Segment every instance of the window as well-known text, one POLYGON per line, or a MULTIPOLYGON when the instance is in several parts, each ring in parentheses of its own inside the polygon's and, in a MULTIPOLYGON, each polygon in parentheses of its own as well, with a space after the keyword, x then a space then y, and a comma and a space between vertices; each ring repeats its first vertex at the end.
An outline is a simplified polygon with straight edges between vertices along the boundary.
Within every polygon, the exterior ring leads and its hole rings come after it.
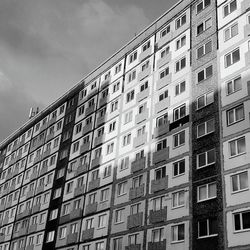
POLYGON ((134 90, 130 91, 128 94, 127 92, 126 99, 126 103, 127 103, 133 100, 134 98, 134 90))
POLYGON ((225 68, 226 68, 239 61, 240 61, 240 51, 238 47, 237 49, 236 49, 228 54, 226 55, 225 56, 225 68))
POLYGON ((70 213, 70 203, 66 203, 68 204, 63 204, 62 209, 62 216, 64 216, 70 213))
POLYGON ((72 149, 73 152, 71 153, 74 153, 78 151, 79 147, 79 141, 77 141, 77 142, 73 144, 73 151, 72 149))
POLYGON ((146 127, 144 124, 142 127, 137 130, 137 137, 141 136, 145 134, 146 127))
POLYGON ((186 21, 186 14, 183 15, 179 18, 176 20, 176 29, 180 28, 182 26, 186 23, 187 19, 186 21))
POLYGON ((121 160, 120 167, 120 171, 127 169, 129 166, 129 156, 126 157, 121 160))
POLYGON ((107 145, 107 155, 112 153, 114 149, 114 143, 113 142, 107 145))
POLYGON ((218 226, 217 223, 216 219, 212 218, 208 219, 206 219, 198 222, 198 238, 209 237, 216 236, 218 234, 217 231, 218 226))
POLYGON ((177 176, 181 175, 185 173, 185 161, 184 159, 179 161, 178 161, 174 163, 173 164, 173 176, 177 176))
POLYGON ((132 121, 133 115, 133 111, 132 110, 128 112, 127 112, 124 117, 124 124, 126 124, 132 121))
POLYGON ((175 86, 175 94, 176 96, 182 94, 184 91, 185 93, 185 88, 186 84, 185 81, 183 81, 179 83, 175 86))
POLYGON ((204 44, 200 47, 197 49, 197 59, 199 59, 205 55, 211 52, 212 50, 212 41, 210 41, 204 44))
POLYGON ((120 72, 122 67, 122 63, 121 63, 115 66, 115 74, 119 73, 120 72))
POLYGON ((138 238, 139 238, 139 234, 131 234, 133 235, 129 235, 128 238, 128 244, 131 245, 137 245, 139 243, 138 238))
POLYGON ((164 204, 165 196, 161 196, 161 197, 154 198, 152 201, 152 205, 153 211, 163 210, 162 209, 164 208, 164 204))
POLYGON ((119 196, 123 195, 127 193, 127 181, 124 182, 120 183, 119 183, 117 187, 118 187, 118 191, 117 192, 118 196, 119 196))
POLYGON ((237 122, 244 120, 244 108, 243 104, 241 105, 240 105, 227 111, 226 113, 227 115, 227 124, 230 125, 231 125, 237 122))
POLYGON ((232 188, 232 192, 242 191, 248 189, 248 173, 247 171, 243 171, 245 172, 238 173, 231 176, 232 188))
POLYGON ((186 67, 186 57, 185 57, 181 59, 175 63, 175 71, 177 72, 181 70, 186 67))
POLYGON ((100 202, 108 201, 109 197, 109 188, 107 188, 102 190, 101 191, 101 195, 100 202))
POLYGON ((250 228, 250 211, 244 211, 242 212, 233 214, 234 220, 234 230, 236 231, 240 231, 249 230, 250 228))
POLYGON ((86 225, 85 223, 86 227, 86 230, 93 228, 93 218, 89 218, 91 219, 86 219, 86 225))
POLYGON ((182 190, 174 193, 172 193, 172 208, 176 208, 184 206, 185 200, 185 192, 186 191, 182 190))
POLYGON ((142 92, 147 89, 148 89, 148 81, 144 82, 140 87, 140 92, 142 92))
POLYGON ((176 41, 176 50, 177 50, 186 45, 186 35, 183 36, 176 41))
POLYGON ((81 90, 79 94, 80 98, 81 101, 87 94, 87 89, 82 89, 84 90, 81 90))
POLYGON ((147 103, 146 102, 144 103, 141 105, 140 105, 138 109, 139 109, 138 113, 140 114, 146 111, 147 103))
POLYGON ((216 198, 217 194, 217 189, 215 181, 214 183, 210 183, 200 186, 197 187, 198 192, 197 196, 197 201, 199 202, 211 199, 216 198))
POLYGON ((159 77, 160 75, 160 79, 164 78, 165 76, 169 75, 169 67, 166 67, 165 69, 161 71, 159 77))
POLYGON ((136 70, 131 71, 128 75, 128 83, 129 83, 135 79, 136 77, 136 70))
POLYGON ((159 168, 155 170, 155 180, 159 180, 166 177, 166 167, 165 166, 160 168, 159 168))
POLYGON ((211 4, 211 0, 203 0, 199 2, 196 6, 196 8, 197 14, 207 7, 211 4))
POLYGON ((168 113, 167 113, 162 116, 158 118, 157 117, 156 124, 157 129, 158 128, 162 126, 165 126, 168 122, 168 113))
POLYGON ((197 103, 196 101, 197 106, 197 110, 202 108, 214 102, 214 92, 208 92, 210 93, 206 93, 201 96, 197 98, 197 103))
POLYGON ((202 168, 210 165, 215 163, 215 149, 214 149, 198 154, 197 157, 197 168, 202 168))
POLYGON ((120 86, 120 82, 116 82, 115 84, 114 82, 113 89, 113 93, 117 92, 119 90, 120 86))
POLYGON ((227 95, 233 94, 234 93, 242 89, 241 77, 240 76, 231 80, 226 83, 226 87, 227 95))
POLYGON ((140 187, 143 183, 143 175, 139 175, 141 176, 138 176, 132 179, 132 188, 135 188, 140 187))
POLYGON ((111 167, 113 166, 109 165, 104 167, 103 178, 107 178, 107 177, 111 176, 111 167))
POLYGON ((129 63, 130 63, 134 62, 137 58, 137 51, 133 52, 129 57, 129 63))
POLYGON ((98 218, 98 228, 102 228, 106 227, 107 223, 107 216, 105 213, 104 215, 100 215, 98 218))
POLYGON ((109 126, 109 133, 114 131, 116 127, 116 121, 114 121, 110 123, 109 126))
POLYGON ((181 106, 175 109, 174 108, 173 114, 174 112, 174 121, 178 120, 186 116, 186 106, 185 104, 181 106))
POLYGON ((160 32, 160 37, 162 38, 163 37, 170 32, 170 25, 167 26, 167 27, 160 32))
POLYGON ((63 227, 59 229, 59 239, 62 239, 66 237, 67 229, 67 227, 63 227))
POLYGON ((150 49, 150 40, 148 41, 142 46, 142 50, 143 52, 147 50, 149 47, 150 49))
POLYGON ((154 242, 160 242, 164 240, 164 228, 160 228, 152 230, 152 237, 151 241, 154 242))
POLYGON ((184 224, 181 224, 177 225, 171 227, 172 231, 171 229, 172 233, 172 238, 171 236, 172 242, 174 242, 183 241, 185 238, 185 228, 184 224))
POLYGON ((160 57, 163 58, 168 54, 169 54, 170 48, 168 45, 167 47, 162 50, 161 49, 160 57))
POLYGON ((238 23, 234 23, 234 24, 224 30, 224 38, 225 42, 234 37, 238 34, 238 23))
POLYGON ((142 67, 142 71, 146 70, 149 66, 149 61, 150 60, 146 61, 147 62, 143 64, 142 67))
POLYGON ((113 239, 113 249, 111 250, 122 250, 123 249, 122 246, 122 242, 123 238, 121 237, 113 239))
POLYGON ((174 135, 173 134, 174 143, 174 147, 178 147, 184 145, 185 143, 185 131, 186 130, 182 131, 174 135))
POLYGON ((131 133, 128 134, 123 137, 123 146, 126 146, 130 144, 131 142, 131 133))
POLYGON ((118 109, 118 100, 117 100, 113 102, 111 104, 111 113, 118 109))
POLYGON ((46 242, 52 242, 54 239, 55 231, 51 231, 49 232, 48 232, 46 240, 46 242))
POLYGON ((123 207, 122 209, 116 210, 115 213, 115 223, 120 223, 124 222, 124 213, 125 209, 123 207))
POLYGON ((49 220, 53 220, 57 218, 58 214, 58 209, 55 209, 51 211, 50 214, 49 220))
POLYGON ((208 29, 212 26, 212 19, 210 18, 208 19, 197 26, 197 36, 199 35, 208 29))
POLYGON ((230 157, 236 156, 242 154, 246 152, 246 146, 245 137, 241 137, 241 138, 236 139, 229 142, 229 149, 230 157))
POLYGON ((130 213, 131 215, 138 214, 140 211, 140 205, 142 204, 138 203, 137 204, 131 205, 130 209, 130 213))
POLYGON ((237 2, 238 1, 234 0, 224 6, 223 10, 224 16, 225 17, 229 15, 231 13, 237 9, 237 2))
POLYGON ((55 199, 61 196, 61 188, 57 188, 56 190, 55 188, 53 195, 53 199, 55 199))
POLYGON ((207 79, 212 76, 213 72, 213 66, 211 65, 198 72, 197 76, 198 82, 199 83, 202 81, 207 79))
POLYGON ((214 132, 214 119, 211 119, 207 121, 202 123, 197 126, 197 138, 199 138, 206 135, 211 133, 214 132))
POLYGON ((95 250, 105 250, 104 243, 103 241, 101 242, 96 243, 95 248, 95 250))
POLYGON ((159 151, 165 149, 167 146, 167 139, 164 139, 162 140, 156 144, 156 151, 159 151))

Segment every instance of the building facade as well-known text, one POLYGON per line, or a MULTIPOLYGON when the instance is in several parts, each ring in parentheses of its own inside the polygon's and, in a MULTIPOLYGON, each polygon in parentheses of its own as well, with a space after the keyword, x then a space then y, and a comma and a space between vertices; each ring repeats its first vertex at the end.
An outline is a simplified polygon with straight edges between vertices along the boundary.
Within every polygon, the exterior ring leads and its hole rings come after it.
POLYGON ((0 250, 45 250, 49 249, 68 250, 133 250, 233 249, 237 250, 250 249, 250 74, 250 0, 204 0, 200 1, 182 0, 174 6, 56 101, 25 124, 0 144, 0 250))

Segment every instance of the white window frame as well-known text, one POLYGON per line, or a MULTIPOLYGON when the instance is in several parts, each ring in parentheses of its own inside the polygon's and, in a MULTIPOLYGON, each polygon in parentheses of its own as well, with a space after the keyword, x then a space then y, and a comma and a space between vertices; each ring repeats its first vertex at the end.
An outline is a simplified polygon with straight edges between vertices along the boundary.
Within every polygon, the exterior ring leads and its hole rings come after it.
POLYGON ((229 15, 234 11, 237 10, 237 0, 233 0, 231 1, 225 5, 223 7, 223 18, 227 17, 229 15), (236 9, 231 10, 232 8, 231 4, 233 3, 234 1, 236 4, 236 9), (228 13, 225 13, 225 9, 228 8, 228 13))
POLYGON ((211 52, 212 52, 212 40, 210 40, 208 41, 198 48, 197 47, 196 53, 197 59, 200 59, 211 52), (202 54, 200 56, 199 53, 198 54, 199 50, 202 50, 202 54))
POLYGON ((196 109, 199 110, 213 103, 214 101, 214 92, 212 91, 207 93, 206 93, 198 97, 197 96, 196 105, 196 109), (204 98, 204 105, 199 107, 199 100, 202 98, 204 98))
POLYGON ((241 104, 237 106, 226 111, 227 123, 228 127, 229 126, 242 121, 245 119, 244 104, 241 104), (242 117, 239 118, 241 119, 237 119, 236 113, 238 109, 242 109, 242 115, 243 113, 242 117), (229 117, 230 112, 233 112, 233 120, 234 121, 230 122, 229 117))
POLYGON ((241 58, 240 53, 240 49, 239 47, 235 49, 228 53, 224 56, 224 67, 227 68, 235 64, 236 63, 240 62, 241 58), (234 53, 236 52, 237 50, 239 54, 239 60, 234 61, 233 54, 234 53), (230 60, 229 64, 227 63, 227 59, 229 56, 230 60))
POLYGON ((198 186, 197 189, 197 202, 201 202, 217 198, 217 187, 216 182, 212 182, 202 185, 198 186), (214 196, 209 196, 209 188, 211 185, 215 185, 216 189, 215 192, 216 190, 216 195, 214 196), (203 199, 202 200, 199 196, 200 191, 199 193, 200 188, 203 188, 206 187, 206 197, 203 199))
POLYGON ((237 22, 233 24, 228 27, 224 30, 224 42, 227 42, 228 41, 232 38, 238 35, 239 31, 238 23, 237 22), (237 31, 234 35, 233 33, 234 32, 232 32, 235 27, 237 27, 236 30, 237 31), (229 35, 230 36, 226 37, 226 33, 229 32, 229 35))
POLYGON ((218 235, 218 233, 212 234, 210 234, 210 225, 209 227, 210 223, 209 225, 209 219, 206 219, 207 231, 208 234, 203 236, 200 236, 200 221, 198 221, 198 239, 209 238, 210 237, 214 237, 218 235))
POLYGON ((212 119, 210 119, 198 125, 197 126, 197 138, 200 138, 209 134, 213 133, 215 130, 215 122, 213 117, 212 119), (205 134, 199 135, 199 129, 202 125, 203 127, 205 124, 205 128, 204 133, 205 134), (212 123, 213 125, 212 130, 210 131, 208 131, 208 123, 211 123, 209 122, 214 122, 212 123))
POLYGON ((234 157, 239 156, 246 153, 246 141, 245 136, 241 136, 243 137, 239 137, 232 140, 228 141, 229 151, 229 158, 230 158, 234 157), (244 152, 239 152, 238 143, 239 140, 241 140, 244 139, 245 144, 244 148, 245 146, 245 148, 244 152), (232 156, 231 152, 232 154, 231 150, 230 145, 231 147, 231 143, 235 143, 236 154, 233 154, 232 156))
POLYGON ((242 171, 235 174, 230 175, 231 187, 231 191, 232 189, 231 194, 236 193, 244 191, 249 190, 249 186, 248 171, 246 170, 247 171, 242 171), (241 185, 241 176, 244 174, 246 174, 247 184, 247 186, 242 188, 241 185), (237 190, 232 190, 234 189, 233 182, 233 178, 236 178, 237 184, 237 190))
POLYGON ((207 151, 201 153, 197 155, 197 169, 199 169, 210 166, 211 165, 215 164, 216 160, 216 152, 214 148, 212 149, 211 149, 207 151), (205 165, 200 166, 199 161, 199 157, 203 156, 204 154, 205 158, 205 165), (214 161, 210 162, 208 162, 208 154, 212 152, 214 155, 214 161))

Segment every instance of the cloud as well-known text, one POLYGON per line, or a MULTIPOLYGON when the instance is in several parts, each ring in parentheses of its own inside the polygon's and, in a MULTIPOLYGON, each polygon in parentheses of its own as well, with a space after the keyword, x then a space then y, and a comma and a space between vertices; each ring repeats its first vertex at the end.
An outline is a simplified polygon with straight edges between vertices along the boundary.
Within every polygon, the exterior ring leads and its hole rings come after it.
POLYGON ((30 107, 38 107, 43 108, 42 104, 37 102, 25 93, 17 86, 10 82, 8 78, 1 71, 0 76, 0 133, 0 141, 4 139, 16 129, 22 125, 22 124, 28 120, 29 111, 30 107))

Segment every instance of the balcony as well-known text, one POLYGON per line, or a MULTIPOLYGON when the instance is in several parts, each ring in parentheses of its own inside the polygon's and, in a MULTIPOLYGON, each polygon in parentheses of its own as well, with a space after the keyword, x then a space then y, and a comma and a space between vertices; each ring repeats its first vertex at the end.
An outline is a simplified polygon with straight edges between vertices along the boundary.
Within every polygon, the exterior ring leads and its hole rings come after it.
POLYGON ((144 194, 144 185, 146 184, 142 184, 141 186, 133 188, 130 189, 129 195, 129 199, 131 200, 139 198, 143 196, 144 194))
POLYGON ((160 79, 156 82, 156 86, 157 90, 159 90, 168 85, 171 83, 172 75, 172 73, 169 74, 161 79, 160 79))
POLYGON ((30 197, 34 196, 34 188, 33 190, 29 190, 26 195, 26 199, 30 198, 30 197))
POLYGON ((85 211, 85 215, 87 215, 97 212, 98 203, 96 202, 86 205, 85 211))
POLYGON ((170 51, 167 55, 162 58, 158 59, 157 62, 157 68, 159 69, 160 68, 164 65, 170 62, 172 58, 172 54, 170 51))
POLYGON ((166 240, 162 240, 164 241, 154 242, 148 242, 148 250, 166 250, 166 240))
POLYGON ((137 124, 140 123, 148 118, 149 114, 149 109, 147 108, 143 111, 145 112, 140 113, 135 116, 135 121, 137 124))
POLYGON ((8 224, 9 219, 6 215, 2 222, 2 225, 8 224))
POLYGON ((244 36, 247 37, 250 35, 250 24, 246 24, 244 27, 244 36))
POLYGON ((159 102, 158 101, 155 105, 155 113, 158 113, 163 110, 168 108, 170 105, 170 98, 168 97, 164 99, 159 102))
POLYGON ((90 148, 90 142, 86 142, 88 143, 83 143, 85 144, 81 145, 80 150, 80 154, 82 154, 89 150, 90 148))
POLYGON ((82 216, 82 209, 78 208, 79 209, 75 209, 71 211, 70 216, 70 220, 72 220, 78 218, 82 216))
POLYGON ((138 81, 140 81, 147 77, 151 74, 151 66, 150 64, 147 68, 140 72, 139 71, 138 77, 138 81))
POLYGON ((41 207, 41 205, 39 204, 35 204, 37 205, 34 205, 32 209, 32 213, 35 213, 40 211, 41 207))
POLYGON ((43 166, 40 171, 40 176, 46 174, 48 171, 48 166, 43 166))
POLYGON ((1 204, 0 207, 0 211, 4 210, 5 208, 5 204, 1 204))
POLYGON ((34 244, 33 244, 26 246, 25 250, 34 250, 35 249, 34 244))
POLYGON ((94 159, 93 158, 91 165, 91 169, 92 169, 100 165, 102 161, 102 156, 99 157, 94 159))
POLYGON ((125 246, 125 250, 141 250, 141 244, 132 244, 128 246, 125 246))
POLYGON ((49 150, 44 151, 42 155, 42 158, 44 158, 48 157, 51 153, 51 149, 47 149, 49 150))
POLYGON ((102 124, 105 123, 106 119, 106 115, 102 115, 104 116, 98 116, 96 123, 96 127, 97 127, 102 124))
POLYGON ((247 66, 250 66, 250 50, 248 50, 245 54, 245 61, 247 66))
POLYGON ((147 141, 147 133, 145 133, 139 136, 134 138, 133 143, 133 147, 135 148, 140 146, 146 143, 147 141))
POLYGON ((165 35, 165 36, 160 38, 158 42, 158 48, 162 47, 163 45, 171 40, 172 40, 173 36, 173 31, 170 31, 170 32, 165 35))
POLYGON ((91 123, 89 124, 88 124, 84 126, 82 131, 82 135, 84 135, 88 133, 92 130, 92 123, 91 123))
POLYGON ((72 235, 72 233, 68 235, 67 236, 66 244, 69 245, 67 244, 77 243, 78 241, 78 233, 73 233, 72 235))
POLYGON ((130 215, 128 216, 127 221, 127 228, 129 229, 142 226, 143 222, 143 212, 141 212, 136 214, 130 215))
POLYGON ((85 164, 78 166, 77 170, 76 171, 75 176, 77 176, 83 173, 87 172, 88 168, 88 164, 85 163, 85 164))
POLYGON ((38 171, 33 171, 30 177, 30 181, 31 181, 37 178, 38 176, 38 171))
POLYGON ((170 126, 169 120, 167 123, 163 124, 160 126, 155 128, 154 131, 154 137, 156 138, 161 136, 169 132, 169 124, 170 126))
POLYGON ((74 197, 84 194, 85 189, 85 185, 81 185, 83 186, 80 186, 76 188, 75 187, 74 193, 74 197))
POLYGON ((99 101, 99 108, 103 106, 108 103, 109 99, 109 95, 108 95, 104 97, 102 97, 99 101))
POLYGON ((48 122, 48 126, 49 126, 56 122, 57 118, 56 116, 52 117, 48 122))
POLYGON ((0 241, 1 243, 5 241, 5 235, 4 234, 0 234, 0 241))
POLYGON ((164 148, 160 150, 153 153, 153 164, 156 164, 160 162, 165 161, 169 159, 169 147, 165 147, 167 148, 164 148))
POLYGON ((88 191, 90 191, 99 187, 100 185, 100 178, 97 178, 97 179, 90 181, 88 187, 88 191))
POLYGON ((147 57, 149 57, 151 55, 152 51, 152 46, 149 47, 149 48, 144 51, 140 53, 139 58, 140 62, 141 61, 147 57))
POLYGON ((167 207, 162 208, 164 209, 155 210, 157 211, 150 210, 149 217, 149 221, 152 225, 153 224, 161 222, 165 222, 167 219, 167 207))
POLYGON ((141 158, 132 162, 131 165, 131 172, 134 173, 136 172, 144 169, 146 164, 146 158, 145 156, 141 158))
POLYGON ((51 132, 53 133, 48 134, 46 138, 46 141, 48 141, 54 138, 54 132, 51 132))
POLYGON ((85 116, 87 116, 92 113, 94 112, 95 108, 95 104, 91 105, 90 107, 86 108, 85 112, 85 116))
POLYGON ((95 138, 94 142, 94 146, 96 146, 102 144, 105 138, 105 132, 104 134, 95 138))
POLYGON ((37 231, 37 224, 33 224, 29 226, 28 233, 33 233, 37 231))
POLYGON ((108 86, 109 86, 111 79, 110 75, 109 77, 106 77, 108 78, 102 81, 100 87, 101 85, 101 89, 103 89, 108 86))
POLYGON ((36 189, 36 194, 40 193, 44 191, 44 185, 38 185, 36 189))
POLYGON ((250 10, 250 5, 248 0, 243 0, 241 4, 241 13, 243 13, 250 10))
POLYGON ((137 102, 139 102, 145 99, 149 96, 149 91, 150 93, 149 86, 148 88, 138 93, 137 92, 136 98, 137 102))
POLYGON ((94 234, 94 228, 89 228, 91 229, 86 229, 86 230, 82 232, 82 240, 83 242, 89 240, 93 238, 94 234))
POLYGON ((71 214, 67 214, 62 216, 59 218, 59 224, 63 224, 71 220, 70 215, 71 214))
POLYGON ((162 190, 166 190, 168 187, 168 176, 165 177, 160 179, 154 180, 152 180, 151 185, 151 192, 154 193, 162 190))
POLYGON ((24 226, 26 227, 21 227, 19 230, 19 236, 22 236, 28 233, 28 226, 24 226))

